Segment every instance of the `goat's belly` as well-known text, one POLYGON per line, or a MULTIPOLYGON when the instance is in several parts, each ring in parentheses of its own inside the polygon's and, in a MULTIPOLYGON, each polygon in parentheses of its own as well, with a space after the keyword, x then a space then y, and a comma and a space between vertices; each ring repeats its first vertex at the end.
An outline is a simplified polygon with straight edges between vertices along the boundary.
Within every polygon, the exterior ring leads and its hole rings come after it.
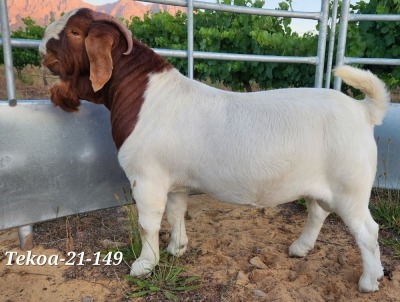
POLYGON ((316 196, 325 195, 324 190, 325 192, 326 185, 317 180, 313 182, 309 180, 303 181, 300 178, 294 181, 268 182, 261 182, 250 184, 239 183, 234 181, 225 183, 220 181, 219 183, 215 182, 199 188, 197 190, 205 193, 221 201, 229 203, 244 205, 250 205, 258 207, 273 207, 285 203, 294 201, 305 196, 316 196))

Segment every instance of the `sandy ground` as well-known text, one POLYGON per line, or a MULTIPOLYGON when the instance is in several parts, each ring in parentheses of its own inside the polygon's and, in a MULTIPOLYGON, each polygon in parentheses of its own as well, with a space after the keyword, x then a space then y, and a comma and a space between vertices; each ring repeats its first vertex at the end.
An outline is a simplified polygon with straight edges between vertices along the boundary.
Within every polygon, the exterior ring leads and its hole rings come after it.
MULTIPOLYGON (((189 240, 189 250, 179 261, 179 265, 186 267, 189 275, 199 275, 202 279, 202 287, 195 291, 178 294, 180 301, 400 301, 400 259, 395 258, 390 248, 382 248, 382 259, 386 272, 378 293, 362 294, 356 289, 361 270, 361 258, 353 238, 337 217, 328 217, 315 248, 308 256, 302 259, 289 257, 287 252, 290 244, 299 234, 305 222, 306 212, 302 205, 294 203, 271 209, 257 209, 220 203, 203 194, 190 197, 187 225, 189 240)), ((130 268, 123 263, 118 266, 95 266, 86 262, 84 266, 48 265, 41 266, 9 264, 9 252, 16 251, 18 255, 27 254, 19 249, 16 230, 0 231, 0 301, 77 301, 81 302, 100 301, 126 301, 125 294, 129 292, 130 286, 124 279, 130 268)), ((124 212, 117 208, 99 211, 56 220, 35 225, 35 237, 36 245, 32 253, 38 255, 58 255, 62 259, 69 248, 78 253, 85 252, 85 257, 101 250, 105 240, 123 242, 127 240, 124 230, 124 212)), ((160 237, 162 246, 166 247, 168 236, 168 224, 164 221, 160 237)), ((163 295, 157 294, 134 300, 155 301, 164 301, 163 295)))

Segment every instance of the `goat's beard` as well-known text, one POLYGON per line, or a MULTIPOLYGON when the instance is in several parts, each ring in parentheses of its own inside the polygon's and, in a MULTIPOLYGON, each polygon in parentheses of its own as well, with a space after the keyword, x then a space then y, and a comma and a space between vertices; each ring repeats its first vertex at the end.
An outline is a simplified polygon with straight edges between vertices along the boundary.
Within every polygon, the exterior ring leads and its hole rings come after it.
POLYGON ((55 106, 59 106, 64 110, 70 112, 78 111, 78 107, 80 106, 80 101, 78 96, 72 86, 70 82, 63 81, 61 80, 52 87, 50 91, 51 93, 51 100, 55 106))

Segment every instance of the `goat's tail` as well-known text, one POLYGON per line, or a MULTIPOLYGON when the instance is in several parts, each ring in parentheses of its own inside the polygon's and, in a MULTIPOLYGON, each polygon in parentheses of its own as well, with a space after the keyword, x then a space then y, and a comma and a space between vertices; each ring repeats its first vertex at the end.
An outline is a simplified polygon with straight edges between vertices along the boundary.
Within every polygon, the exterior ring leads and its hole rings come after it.
POLYGON ((335 76, 341 77, 343 81, 354 88, 358 89, 366 95, 364 102, 372 124, 377 125, 381 124, 389 104, 390 100, 390 95, 387 90, 385 83, 382 81, 369 71, 363 70, 348 66, 341 66, 334 69, 335 76))

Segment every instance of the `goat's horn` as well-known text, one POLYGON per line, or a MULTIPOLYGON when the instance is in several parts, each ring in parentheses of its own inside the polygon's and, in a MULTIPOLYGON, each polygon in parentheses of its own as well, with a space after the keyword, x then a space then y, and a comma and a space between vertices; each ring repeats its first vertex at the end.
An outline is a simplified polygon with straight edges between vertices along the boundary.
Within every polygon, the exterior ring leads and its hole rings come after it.
POLYGON ((118 28, 123 34, 128 44, 127 50, 123 55, 127 55, 131 53, 133 48, 133 43, 131 33, 125 25, 120 21, 112 16, 109 15, 104 13, 92 11, 91 14, 94 21, 107 21, 116 25, 118 28))

